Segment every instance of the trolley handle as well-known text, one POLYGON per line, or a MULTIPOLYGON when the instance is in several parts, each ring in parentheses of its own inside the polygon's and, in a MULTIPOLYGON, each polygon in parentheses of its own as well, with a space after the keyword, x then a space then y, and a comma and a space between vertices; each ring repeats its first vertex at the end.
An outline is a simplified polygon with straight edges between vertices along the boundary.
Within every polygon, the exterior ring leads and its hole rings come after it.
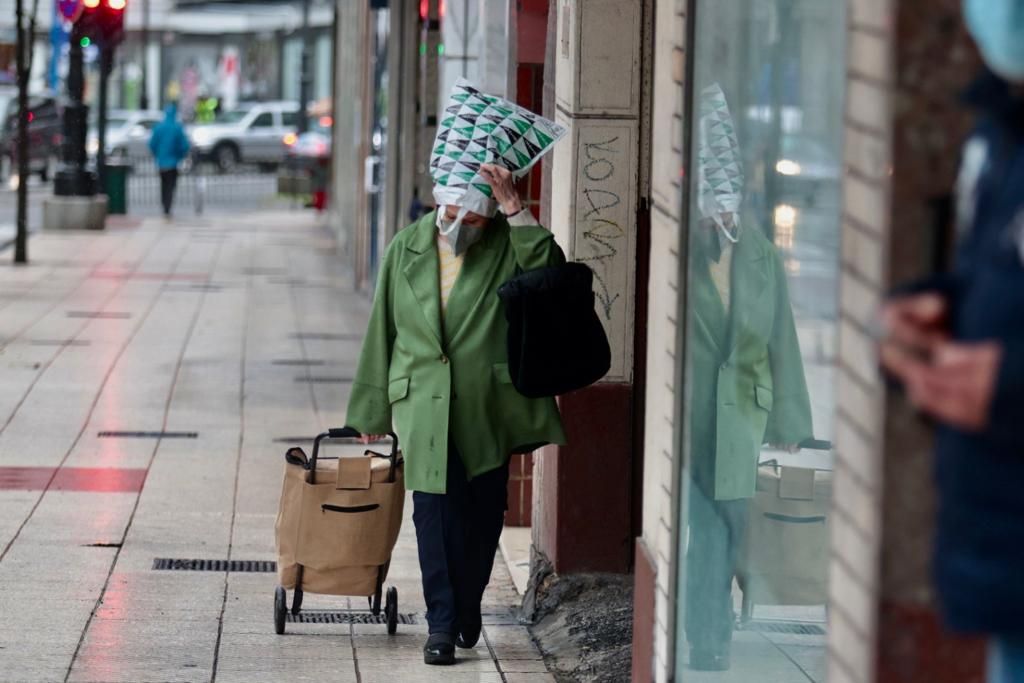
MULTIPOLYGON (((354 439, 363 436, 356 428, 347 427, 332 428, 325 432, 321 433, 315 437, 311 456, 306 466, 309 471, 307 479, 308 483, 315 483, 317 462, 319 453, 320 445, 323 440, 344 439, 354 439)), ((393 431, 388 434, 392 441, 390 454, 386 456, 390 461, 388 482, 393 482, 398 461, 399 441, 398 437, 393 431)))

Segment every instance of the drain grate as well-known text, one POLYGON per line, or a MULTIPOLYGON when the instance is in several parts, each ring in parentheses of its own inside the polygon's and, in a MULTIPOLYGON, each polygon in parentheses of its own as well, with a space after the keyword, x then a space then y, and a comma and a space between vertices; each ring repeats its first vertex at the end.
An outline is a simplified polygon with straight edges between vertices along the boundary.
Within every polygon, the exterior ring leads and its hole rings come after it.
POLYGON ((273 276, 286 274, 288 269, 275 267, 246 267, 241 270, 242 275, 257 276, 273 276))
POLYGON ((326 364, 326 361, 317 359, 276 359, 272 361, 272 365, 285 366, 321 366, 326 364))
POLYGON ((174 283, 165 285, 162 290, 172 292, 184 292, 203 293, 220 292, 224 290, 224 286, 219 284, 207 283, 197 283, 187 284, 174 283))
POLYGON ((810 635, 821 636, 826 635, 826 631, 820 626, 816 624, 780 621, 770 621, 754 620, 741 625, 742 630, 759 632, 764 633, 773 633, 799 635, 810 635))
POLYGON ((309 376, 301 376, 295 378, 295 381, 300 383, 333 384, 344 384, 353 382, 352 378, 345 377, 309 376))
POLYGON ((271 284, 274 284, 290 286, 298 288, 330 288, 334 286, 331 282, 319 282, 298 278, 271 278, 267 281, 271 284))
POLYGON ((67 317, 72 318, 97 319, 118 319, 120 320, 132 318, 132 313, 121 312, 87 311, 67 311, 67 317))
POLYGON ((167 558, 155 558, 153 564, 153 570, 176 571, 246 572, 251 573, 272 573, 277 571, 276 562, 267 560, 218 560, 167 558))
POLYGON ((331 333, 309 332, 307 333, 294 333, 288 336, 293 339, 310 340, 339 341, 358 341, 362 339, 361 335, 348 333, 331 333))
POLYGON ((91 342, 84 340, 66 339, 68 340, 35 339, 37 340, 30 340, 29 344, 33 346, 71 346, 80 347, 89 346, 91 342))
POLYGON ((168 439, 180 438, 181 439, 194 439, 198 437, 198 432, 155 431, 100 431, 97 436, 100 438, 145 438, 168 439))
MULTIPOLYGON (((298 615, 292 615, 289 611, 286 615, 286 621, 290 623, 317 624, 387 624, 387 618, 383 612, 375 616, 368 612, 328 611, 311 610, 302 612, 298 615)), ((410 613, 398 613, 397 618, 398 624, 409 625, 418 625, 417 615, 410 613)))

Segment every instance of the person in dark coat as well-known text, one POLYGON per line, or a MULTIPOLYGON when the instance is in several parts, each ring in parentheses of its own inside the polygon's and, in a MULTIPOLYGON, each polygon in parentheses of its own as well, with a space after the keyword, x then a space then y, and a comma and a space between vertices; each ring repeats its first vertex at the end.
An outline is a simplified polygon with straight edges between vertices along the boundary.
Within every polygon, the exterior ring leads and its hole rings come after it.
POLYGON ((149 143, 149 147, 155 159, 160 176, 162 206, 165 217, 170 218, 178 175, 178 167, 187 156, 190 149, 190 144, 183 127, 177 119, 177 106, 172 103, 165 108, 165 120, 154 127, 149 143))
POLYGON ((910 288, 888 304, 883 314, 887 335, 880 350, 884 367, 902 383, 915 406, 937 422, 936 475, 939 502, 933 568, 943 617, 953 631, 992 636, 989 672, 990 683, 1024 682, 1024 390, 1024 6, 1024 0, 968 0, 965 5, 968 24, 989 68, 968 91, 967 100, 981 114, 976 130, 965 145, 957 190, 959 242, 953 271, 910 288))

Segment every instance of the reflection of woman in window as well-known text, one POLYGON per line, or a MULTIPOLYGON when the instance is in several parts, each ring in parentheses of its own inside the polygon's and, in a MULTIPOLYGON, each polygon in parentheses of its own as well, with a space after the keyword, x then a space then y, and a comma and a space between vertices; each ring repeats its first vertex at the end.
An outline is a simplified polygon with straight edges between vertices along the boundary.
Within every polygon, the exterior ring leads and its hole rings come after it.
POLYGON ((732 582, 747 526, 749 499, 754 495, 759 451, 764 442, 791 450, 812 435, 810 405, 783 266, 774 247, 759 229, 745 229, 740 218, 744 179, 736 132, 723 91, 716 83, 701 92, 697 205, 701 217, 694 230, 690 299, 693 312, 690 417, 692 477, 689 513, 690 530, 687 557, 686 635, 691 646, 690 667, 703 670, 728 670, 733 626, 732 582))

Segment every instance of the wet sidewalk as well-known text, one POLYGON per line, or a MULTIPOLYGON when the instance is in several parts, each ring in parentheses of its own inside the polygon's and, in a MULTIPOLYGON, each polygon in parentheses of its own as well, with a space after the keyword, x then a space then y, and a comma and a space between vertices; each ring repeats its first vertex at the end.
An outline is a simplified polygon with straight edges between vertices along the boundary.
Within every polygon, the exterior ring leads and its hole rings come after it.
POLYGON ((498 562, 485 602, 485 638, 453 668, 425 668, 420 651, 426 633, 410 505, 387 583, 398 587, 401 622, 396 637, 363 614, 355 618, 338 610, 365 607, 365 600, 306 595, 303 611, 312 623, 288 623, 286 635, 276 636, 273 625, 274 527, 285 449, 325 428, 340 425, 369 308, 365 297, 354 295, 329 233, 303 213, 261 213, 228 219, 183 221, 170 225, 157 220, 101 233, 38 234, 30 242, 31 267, 0 266, 0 615, 0 677, 4 681, 240 681, 390 681, 464 681, 534 683, 554 681, 512 608, 519 601, 503 563, 498 562))

